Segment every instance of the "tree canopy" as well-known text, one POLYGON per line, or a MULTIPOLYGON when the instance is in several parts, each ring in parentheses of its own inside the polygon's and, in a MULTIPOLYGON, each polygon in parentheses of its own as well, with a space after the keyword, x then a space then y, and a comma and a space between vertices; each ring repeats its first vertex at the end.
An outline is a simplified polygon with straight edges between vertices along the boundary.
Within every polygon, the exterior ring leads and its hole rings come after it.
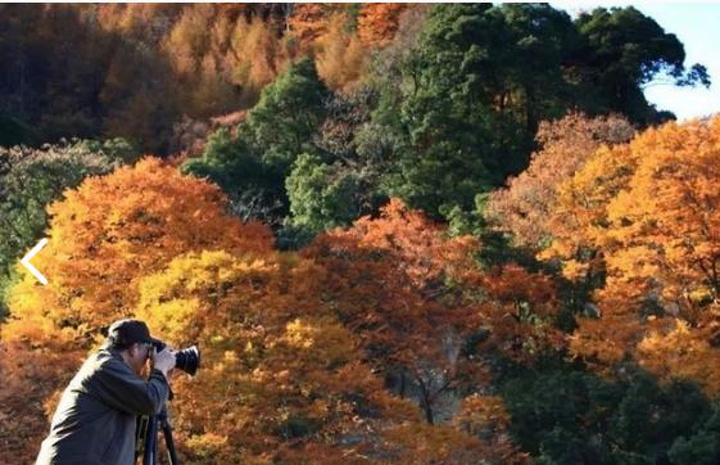
POLYGON ((194 379, 175 375, 174 430, 182 463, 313 464, 715 464, 720 456, 718 279, 720 115, 681 123, 646 100, 642 91, 652 85, 709 86, 710 78, 702 65, 687 63, 682 42, 636 8, 599 8, 572 16, 547 4, 112 4, 104 5, 0 5, 0 411, 0 454, 22 464, 33 460, 61 391, 87 354, 98 347, 112 321, 125 317, 141 318, 172 348, 199 343, 204 362, 194 379), (32 261, 50 280, 42 286, 18 260, 42 236, 49 242, 32 261))

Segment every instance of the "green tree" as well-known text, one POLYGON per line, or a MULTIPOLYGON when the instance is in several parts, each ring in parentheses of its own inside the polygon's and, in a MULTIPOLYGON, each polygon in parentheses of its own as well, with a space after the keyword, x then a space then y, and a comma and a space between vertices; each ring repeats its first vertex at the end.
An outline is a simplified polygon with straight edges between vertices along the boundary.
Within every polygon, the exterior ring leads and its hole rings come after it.
POLYGON ((264 89, 259 102, 248 114, 247 121, 240 129, 241 137, 245 137, 251 143, 265 165, 273 169, 282 179, 288 173, 296 157, 312 147, 311 137, 325 116, 325 101, 329 94, 327 89, 319 78, 313 61, 307 57, 293 64, 271 84, 264 89))
POLYGON ((389 201, 382 183, 383 177, 391 163, 392 154, 382 140, 384 128, 380 125, 370 123, 372 109, 377 105, 377 92, 369 86, 363 85, 351 91, 333 94, 327 103, 327 116, 312 137, 318 153, 303 155, 295 161, 292 171, 285 182, 290 201, 291 215, 288 222, 289 226, 302 229, 307 236, 338 226, 345 226, 361 216, 377 214, 381 206, 389 201))
POLYGON ((671 463, 675 465, 711 465, 720 462, 720 410, 715 402, 713 414, 702 423, 692 435, 684 436, 678 439, 670 450, 668 455, 671 463))
POLYGON ((659 122, 664 116, 645 100, 643 92, 644 87, 658 82, 683 86, 693 86, 699 84, 709 87, 710 81, 704 66, 695 64, 685 69, 685 52, 682 44, 674 34, 666 33, 656 21, 632 7, 606 9, 598 8, 589 13, 583 13, 574 21, 583 40, 573 68, 583 81, 583 93, 587 98, 583 103, 590 110, 605 112, 609 110, 619 112, 629 117, 632 122, 646 124, 659 122))
POLYGON ((391 64, 372 66, 380 87, 384 86, 372 123, 383 123, 396 134, 394 168, 387 178, 390 194, 403 198, 413 207, 422 208, 435 217, 458 219, 473 209, 476 195, 502 183, 508 175, 519 174, 526 166, 535 144, 533 140, 540 121, 561 117, 571 107, 593 115, 619 112, 628 116, 632 123, 649 124, 664 117, 643 98, 642 87, 662 82, 683 85, 710 84, 702 65, 694 65, 686 71, 682 46, 675 36, 666 33, 650 18, 631 8, 596 11, 579 17, 574 23, 566 13, 545 5, 451 5, 434 5, 429 12, 418 41, 404 53, 384 53, 391 64))
MULTIPOLYGON (((545 4, 503 4, 488 12, 501 26, 491 40, 492 53, 497 63, 488 80, 495 99, 499 104, 497 109, 506 114, 518 125, 524 128, 519 149, 525 149, 534 145, 526 137, 534 137, 540 121, 560 117, 567 111, 571 99, 576 92, 576 86, 565 72, 565 63, 575 53, 579 35, 568 14, 545 4)), ((528 159, 520 159, 523 169, 528 159)), ((488 63, 477 62, 483 67, 488 63)))
POLYGON ((285 189, 285 179, 289 175, 296 158, 303 152, 317 152, 312 137, 325 116, 325 102, 330 94, 318 77, 313 62, 307 58, 296 63, 263 90, 260 100, 237 129, 237 135, 233 137, 228 129, 221 129, 210 137, 201 159, 191 159, 183 165, 182 171, 196 175, 208 177, 231 195, 232 207, 239 216, 246 219, 260 219, 276 228, 280 227, 289 210, 289 203, 285 189))
POLYGON ((358 216, 356 196, 358 185, 357 177, 350 172, 336 170, 335 166, 324 163, 319 156, 305 153, 298 157, 291 173, 286 180, 286 186, 290 202, 290 208, 292 215, 290 222, 293 226, 301 228, 313 235, 338 226, 346 226, 358 216))
POLYGON ((517 173, 524 168, 533 147, 533 137, 540 120, 560 115, 571 89, 561 71, 575 41, 574 26, 567 15, 546 5, 476 5, 437 5, 430 12, 418 45, 403 61, 401 68, 402 78, 399 89, 403 99, 394 106, 400 117, 399 128, 407 133, 408 145, 402 152, 390 181, 392 192, 436 217, 445 217, 473 209, 476 195, 500 183, 509 174, 517 173))
POLYGON ((668 463, 668 456, 672 458, 671 463, 716 463, 686 461, 695 454, 687 448, 691 440, 698 444, 705 442, 704 451, 713 451, 712 447, 707 448, 707 434, 715 434, 718 413, 696 385, 678 381, 662 387, 651 375, 627 365, 623 376, 612 383, 591 373, 568 366, 545 365, 539 370, 515 371, 502 386, 501 390, 512 419, 511 432, 522 449, 531 453, 542 464, 600 463, 607 464, 645 464, 668 463), (699 425, 705 425, 707 430, 696 433, 699 425))
POLYGON ((246 221, 256 219, 272 226, 277 226, 287 211, 279 199, 284 199, 284 193, 275 173, 265 164, 244 139, 232 136, 229 129, 223 128, 209 136, 202 157, 189 159, 180 167, 183 173, 208 178, 217 184, 229 195, 229 207, 235 215, 246 221))
POLYGON ((490 147, 490 109, 475 97, 474 89, 469 85, 480 80, 472 71, 460 68, 467 54, 475 51, 461 34, 463 30, 483 31, 485 24, 476 24, 490 5, 448 5, 435 7, 429 15, 424 33, 416 50, 403 63, 402 100, 399 105, 400 123, 407 133, 408 149, 398 154, 396 168, 388 183, 392 194, 405 199, 412 207, 421 208, 434 217, 440 216, 443 210, 459 204, 466 207, 477 192, 488 188, 490 184, 486 153, 490 147), (460 30, 455 36, 447 33, 453 30, 460 30), (466 25, 474 22, 473 28, 466 25))

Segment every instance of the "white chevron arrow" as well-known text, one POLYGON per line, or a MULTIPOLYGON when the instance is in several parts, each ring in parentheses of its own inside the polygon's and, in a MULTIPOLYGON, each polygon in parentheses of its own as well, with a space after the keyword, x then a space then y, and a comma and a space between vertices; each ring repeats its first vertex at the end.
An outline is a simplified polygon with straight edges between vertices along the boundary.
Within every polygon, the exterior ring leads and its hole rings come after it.
POLYGON ((43 285, 47 285, 48 281, 29 261, 47 244, 48 240, 47 238, 44 238, 39 241, 37 245, 26 254, 21 260, 21 264, 25 266, 43 285))

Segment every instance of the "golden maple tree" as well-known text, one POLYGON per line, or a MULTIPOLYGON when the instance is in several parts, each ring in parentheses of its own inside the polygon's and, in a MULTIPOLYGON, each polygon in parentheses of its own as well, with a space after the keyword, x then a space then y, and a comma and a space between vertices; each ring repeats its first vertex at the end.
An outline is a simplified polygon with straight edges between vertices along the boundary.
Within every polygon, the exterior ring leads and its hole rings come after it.
POLYGON ((32 261, 50 280, 45 287, 29 274, 12 288, 9 297, 10 316, 0 329, 4 356, 0 362, 7 382, 0 390, 0 398, 4 399, 2 414, 19 418, 7 435, 26 439, 13 447, 26 451, 36 447, 45 431, 31 426, 42 423, 43 409, 52 410, 56 399, 50 395, 67 382, 87 351, 102 339, 101 330, 116 319, 133 315, 139 296, 137 281, 146 274, 162 269, 176 256, 191 251, 220 246, 237 253, 272 250, 272 235, 269 229, 259 224, 243 224, 225 213, 224 196, 217 187, 197 179, 181 176, 176 169, 153 158, 147 158, 130 167, 122 167, 108 176, 87 178, 77 189, 65 191, 65 198, 47 208, 52 218, 48 232, 49 243, 32 261), (36 401, 25 402, 26 395, 36 401))
MULTIPOLYGON (((577 221, 574 238, 562 234, 550 250, 561 256, 577 247, 579 242, 598 251, 595 263, 601 263, 607 275, 605 286, 594 294, 600 310, 600 318, 581 318, 571 346, 575 354, 605 364, 618 362, 628 355, 636 356, 641 363, 664 377, 685 376, 695 379, 711 392, 718 392, 720 378, 714 370, 701 368, 700 361, 717 356, 717 297, 718 293, 717 264, 719 256, 720 221, 716 213, 720 200, 717 190, 720 174, 716 167, 720 137, 720 118, 705 121, 695 121, 683 124, 669 123, 659 128, 647 130, 628 144, 599 150, 578 173, 561 187, 560 202, 565 212, 573 212, 577 221)), ((577 267, 571 254, 565 254, 570 269, 577 267)))
POLYGON ((358 35, 360 39, 366 46, 381 47, 386 45, 392 41, 399 27, 400 15, 408 8, 408 4, 396 3, 372 3, 362 5, 358 17, 358 35))
MULTIPOLYGON (((554 331, 531 323, 530 315, 551 315, 555 310, 554 288, 549 278, 528 273, 518 267, 511 266, 488 273, 480 272, 474 262, 474 255, 480 246, 477 240, 469 236, 450 238, 443 227, 393 198, 377 218, 363 217, 346 230, 337 229, 319 237, 302 254, 316 260, 328 270, 321 287, 325 302, 356 335, 366 361, 388 380, 388 388, 400 396, 412 399, 422 409, 426 423, 441 428, 434 430, 418 425, 416 431, 452 431, 442 424, 446 415, 445 396, 465 390, 476 392, 488 388, 492 382, 490 370, 493 354, 498 350, 521 361, 527 361, 529 354, 565 343, 554 331), (491 336, 473 354, 461 348, 472 334, 490 330, 491 336)), ((467 402, 461 414, 469 418, 482 414, 489 424, 497 425, 485 442, 477 443, 477 428, 466 421, 456 421, 455 427, 468 434, 446 438, 449 444, 457 441, 458 454, 436 459, 443 463, 465 463, 469 456, 494 457, 505 463, 524 460, 512 445, 506 430, 507 416, 496 402, 494 408, 486 409, 484 402, 467 402)), ((406 463, 420 463, 416 457, 408 454, 406 463)), ((446 449, 438 446, 436 452, 446 449)))
POLYGON ((564 210, 559 198, 559 187, 585 165, 599 148, 628 142, 634 133, 632 126, 624 119, 618 116, 600 117, 591 118, 581 113, 571 113, 558 120, 541 123, 536 136, 540 149, 532 154, 528 168, 516 177, 511 177, 507 182, 507 188, 496 190, 490 196, 487 209, 488 217, 494 227, 511 233, 515 243, 536 250, 544 248, 556 236, 571 230, 574 224, 567 224, 567 213, 573 214, 574 205, 564 210), (568 230, 559 230, 564 225, 568 230))
MULTIPOLYGON (((175 168, 150 157, 103 177, 90 178, 51 207, 50 243, 34 263, 50 277, 51 284, 42 287, 29 277, 13 287, 10 300, 11 318, 2 327, 3 370, 6 382, 0 392, 4 415, 21 418, 7 432, 3 451, 31 460, 45 431, 45 417, 54 409, 59 392, 84 357, 102 338, 100 330, 118 317, 135 316, 146 320, 157 335, 177 347, 198 342, 203 350, 203 369, 194 381, 180 377, 175 384, 180 401, 174 405, 179 448, 186 460, 258 463, 465 463, 472 457, 486 456, 504 460, 523 460, 508 438, 501 405, 474 401, 464 404, 461 423, 445 424, 440 398, 463 382, 480 387, 490 382, 485 364, 459 356, 463 337, 485 317, 478 302, 467 297, 460 283, 477 287, 471 256, 478 245, 474 238, 446 238, 443 228, 394 200, 387 206, 382 217, 360 219, 350 230, 329 233, 301 253, 273 251, 270 230, 258 224, 244 224, 225 213, 224 197, 214 185, 180 175, 175 168), (403 375, 410 375, 419 395, 400 392, 387 384, 386 376, 401 366, 403 375), (477 430, 488 425, 492 434, 480 440, 477 430)), ((496 290, 499 301, 507 296, 496 290)))
POLYGON ((232 255, 225 251, 206 251, 179 256, 163 271, 145 278, 140 286, 142 296, 136 315, 149 323, 160 336, 178 346, 198 342, 203 351, 203 368, 195 381, 179 380, 175 389, 181 401, 174 406, 177 429, 187 457, 225 463, 351 463, 363 463, 362 456, 374 447, 370 439, 383 436, 383 429, 419 419, 418 411, 408 402, 392 397, 359 356, 356 338, 322 302, 320 284, 326 271, 311 260, 292 254, 252 254, 232 255), (342 447, 348 441, 353 447, 342 447))

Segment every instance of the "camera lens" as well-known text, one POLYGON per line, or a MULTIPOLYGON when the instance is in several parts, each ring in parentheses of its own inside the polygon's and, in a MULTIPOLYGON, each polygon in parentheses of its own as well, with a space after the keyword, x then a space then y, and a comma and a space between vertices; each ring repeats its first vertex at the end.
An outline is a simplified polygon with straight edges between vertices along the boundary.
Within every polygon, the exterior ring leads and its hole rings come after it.
POLYGON ((192 347, 177 351, 176 354, 176 367, 184 371, 192 376, 195 375, 200 363, 200 352, 196 345, 192 347))
MULTIPOLYGON (((191 347, 177 351, 175 355, 176 361, 176 367, 192 376, 194 376, 200 364, 200 352, 197 346, 193 345, 191 347)), ((167 345, 163 342, 155 340, 154 345, 157 353, 161 352, 167 345)))

